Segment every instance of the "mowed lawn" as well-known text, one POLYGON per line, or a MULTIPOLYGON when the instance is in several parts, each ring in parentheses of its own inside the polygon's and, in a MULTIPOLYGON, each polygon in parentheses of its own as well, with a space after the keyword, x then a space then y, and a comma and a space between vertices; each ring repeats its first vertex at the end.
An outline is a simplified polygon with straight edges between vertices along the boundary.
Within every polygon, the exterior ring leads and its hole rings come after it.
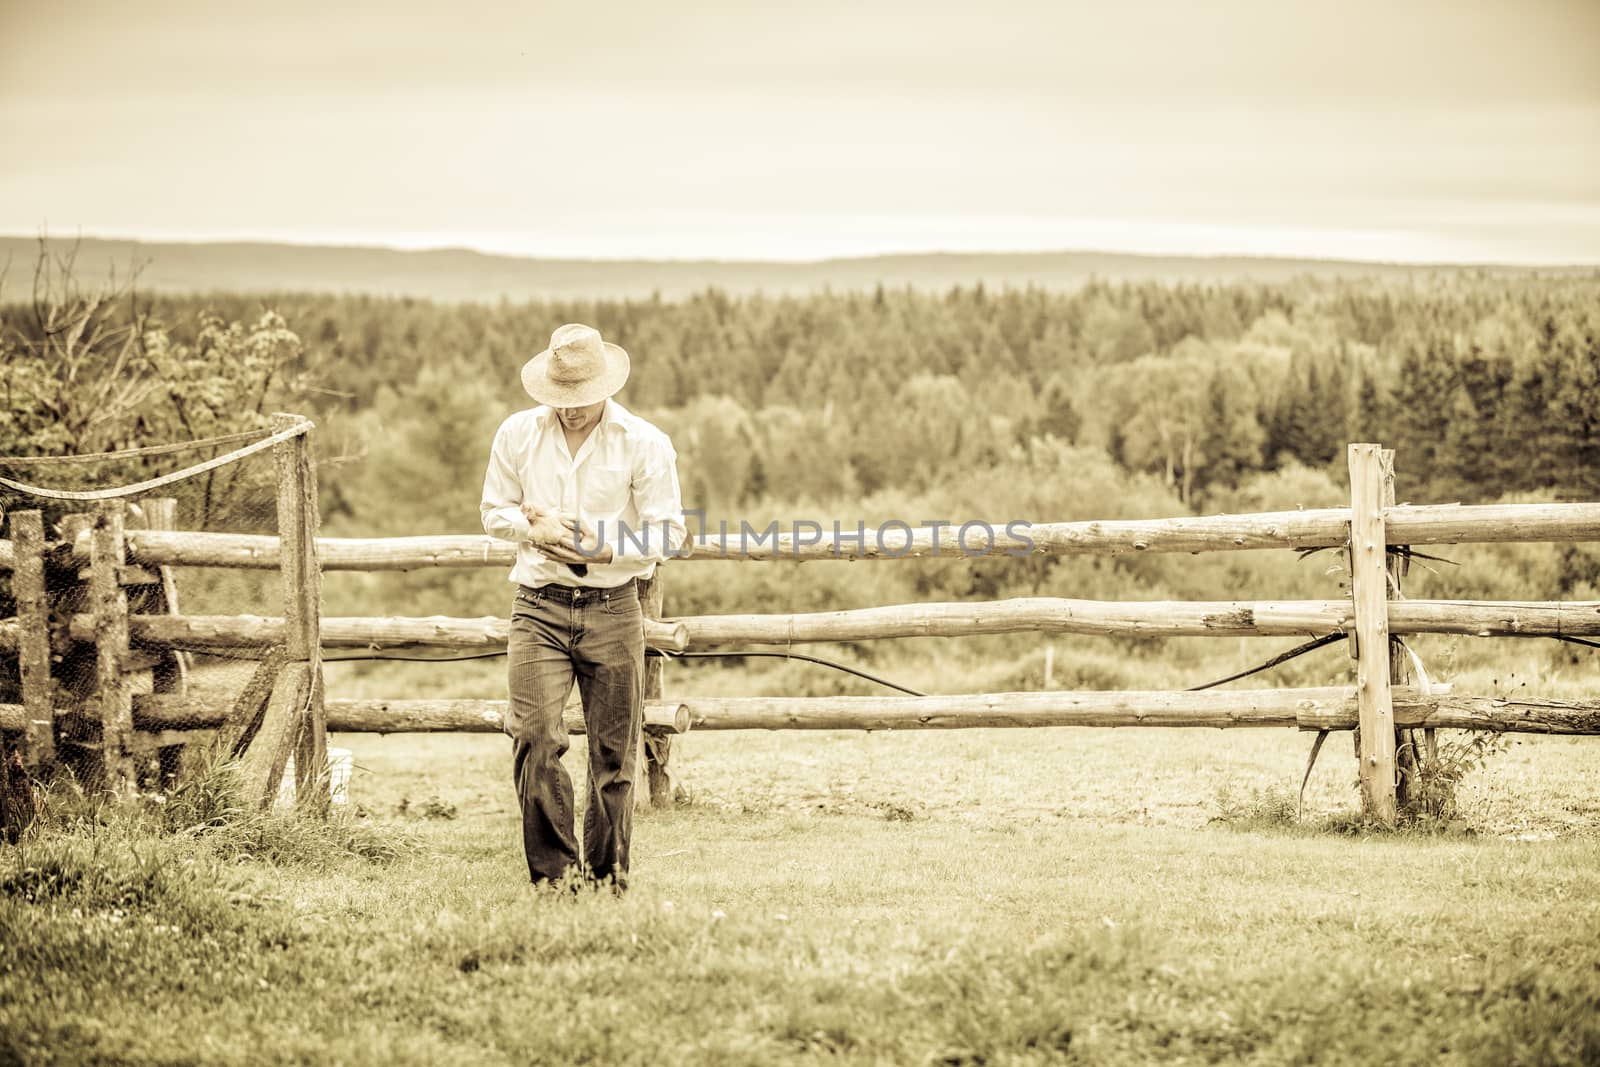
POLYGON ((1349 830, 1355 767, 1347 734, 1331 738, 1307 794, 1306 822, 1288 822, 1310 738, 1289 731, 1057 730, 862 734, 738 733, 689 735, 676 755, 681 805, 636 818, 633 890, 624 898, 535 896, 526 885, 505 739, 495 736, 335 737, 356 754, 350 817, 322 831, 256 823, 174 835, 152 828, 171 812, 55 831, 0 856, 0 1062, 109 1063, 876 1063, 941 1064, 1211 1062, 1308 1063, 1600 1063, 1600 740, 1526 737, 1495 756, 1463 789, 1461 819, 1437 833, 1370 834, 1349 830))

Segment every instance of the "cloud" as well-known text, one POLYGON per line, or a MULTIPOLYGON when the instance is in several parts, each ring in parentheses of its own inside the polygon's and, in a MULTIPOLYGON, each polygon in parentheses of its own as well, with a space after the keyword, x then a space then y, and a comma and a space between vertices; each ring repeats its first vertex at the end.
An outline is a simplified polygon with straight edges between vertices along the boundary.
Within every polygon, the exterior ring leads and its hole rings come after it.
POLYGON ((0 230, 29 233, 41 224, 116 233, 365 234, 377 244, 431 232, 640 254, 670 246, 678 255, 725 254, 743 226, 753 253, 792 255, 871 242, 973 241, 973 227, 992 226, 990 248, 1048 233, 1061 240, 1091 232, 1059 220, 1120 220, 1106 238, 1140 242, 1156 231, 1255 245, 1270 230, 1291 246, 1434 248, 1471 258, 1600 257, 1590 219, 1600 170, 1600 3, 1535 0, 1511 6, 1470 0, 1293 4, 1262 1, 990 4, 818 2, 801 9, 725 4, 323 4, 65 3, 7 6, 0 21, 0 140, 29 149, 0 166, 0 230), (703 218, 737 219, 729 236, 695 228, 703 218))

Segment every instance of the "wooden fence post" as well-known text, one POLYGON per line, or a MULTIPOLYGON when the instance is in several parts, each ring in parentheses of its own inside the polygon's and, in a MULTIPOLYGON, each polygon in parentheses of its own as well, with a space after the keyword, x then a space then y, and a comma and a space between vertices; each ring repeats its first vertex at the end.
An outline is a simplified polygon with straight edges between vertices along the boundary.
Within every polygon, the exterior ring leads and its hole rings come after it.
MULTIPOLYGON (((327 804, 326 735, 320 646, 321 574, 315 541, 320 528, 315 470, 311 454, 308 425, 307 431, 277 444, 274 449, 277 478, 277 514, 285 624, 284 666, 274 682, 256 737, 244 754, 247 800, 262 807, 270 806, 277 793, 291 749, 295 754, 298 804, 321 811, 327 804)), ((278 413, 273 416, 273 431, 290 429, 304 421, 301 416, 278 413)))
MULTIPOLYGON (((283 547, 282 572, 286 622, 286 659, 306 662, 308 690, 303 721, 298 731, 295 756, 297 804, 313 810, 325 811, 329 801, 320 624, 322 593, 322 579, 316 540, 321 528, 316 473, 308 425, 307 431, 274 447, 278 478, 278 524, 283 547)), ((275 412, 272 429, 279 432, 304 421, 302 416, 275 412)))
POLYGON ((1350 444, 1348 450, 1352 505, 1350 544, 1352 592, 1356 628, 1359 773, 1363 814, 1384 824, 1394 824, 1397 810, 1395 734, 1389 664, 1389 637, 1386 556, 1386 536, 1383 507, 1384 453, 1377 444, 1350 444))
MULTIPOLYGON (((670 808, 672 804, 672 777, 667 771, 667 763, 672 757, 672 738, 670 734, 644 733, 640 739, 640 761, 650 784, 650 805, 654 808, 670 808)), ((646 619, 660 619, 662 606, 661 567, 658 562, 655 574, 638 585, 638 601, 644 610, 646 619)), ((661 699, 661 683, 662 661, 661 656, 645 656, 645 704, 661 699)))
POLYGON ((49 613, 44 560, 45 541, 42 514, 38 509, 11 513, 10 524, 15 556, 12 581, 18 624, 18 661, 22 699, 26 718, 23 756, 29 769, 35 772, 47 770, 55 763, 54 714, 54 688, 51 675, 49 613))
POLYGON ((122 584, 122 572, 125 562, 124 502, 119 498, 101 502, 95 515, 91 543, 90 595, 95 621, 96 673, 96 703, 99 722, 100 767, 104 778, 103 785, 111 792, 124 793, 137 787, 133 755, 132 691, 127 674, 129 656, 128 599, 122 584))

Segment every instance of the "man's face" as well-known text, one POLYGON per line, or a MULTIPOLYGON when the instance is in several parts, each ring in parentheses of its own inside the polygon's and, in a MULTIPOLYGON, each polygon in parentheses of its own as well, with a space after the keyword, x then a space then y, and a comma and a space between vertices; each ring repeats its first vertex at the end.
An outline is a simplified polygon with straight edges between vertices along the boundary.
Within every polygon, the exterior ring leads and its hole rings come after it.
POLYGON ((554 409, 565 429, 571 431, 581 431, 589 429, 598 423, 605 406, 605 400, 593 404, 579 407, 558 407, 554 409))

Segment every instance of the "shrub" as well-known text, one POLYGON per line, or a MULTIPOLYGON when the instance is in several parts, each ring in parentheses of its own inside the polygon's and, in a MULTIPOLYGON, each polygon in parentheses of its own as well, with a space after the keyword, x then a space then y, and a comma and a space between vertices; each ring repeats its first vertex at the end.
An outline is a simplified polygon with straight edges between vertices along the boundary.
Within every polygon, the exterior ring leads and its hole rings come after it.
POLYGON ((1491 759, 1505 750, 1506 740, 1502 734, 1475 732, 1459 740, 1445 740, 1438 745, 1436 758, 1419 758, 1417 775, 1408 804, 1401 812, 1402 821, 1416 825, 1449 824, 1459 818, 1459 788, 1464 779, 1473 772, 1483 768, 1491 759))

